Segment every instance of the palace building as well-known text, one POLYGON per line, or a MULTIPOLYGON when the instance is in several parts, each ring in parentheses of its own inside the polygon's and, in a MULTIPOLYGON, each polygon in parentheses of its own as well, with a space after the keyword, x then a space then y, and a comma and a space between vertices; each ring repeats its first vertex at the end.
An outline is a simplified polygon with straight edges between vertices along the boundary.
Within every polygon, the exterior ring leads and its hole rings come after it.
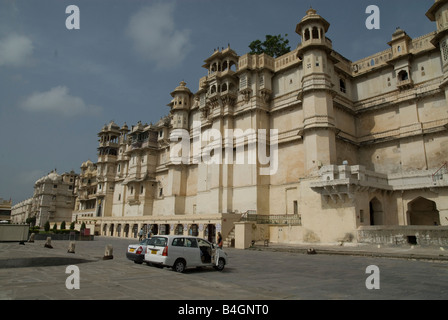
POLYGON ((73 210, 76 198, 75 193, 75 187, 78 183, 78 175, 74 171, 58 174, 55 169, 45 176, 37 180, 34 185, 34 192, 33 197, 16 204, 12 207, 11 214, 11 223, 25 223, 28 218, 35 218, 34 225, 42 227, 48 222, 53 225, 56 223, 60 225, 64 220, 67 224, 71 222, 73 210))
POLYGON ((354 62, 334 51, 329 37, 330 24, 313 9, 308 10, 295 29, 302 42, 293 51, 275 59, 265 54, 240 56, 229 47, 217 50, 203 62, 205 76, 199 79, 198 91, 192 92, 184 81, 172 92, 168 115, 155 124, 118 125, 112 121, 99 132, 98 162, 83 164, 79 181, 77 206, 73 214, 78 223, 85 222, 96 234, 134 238, 141 228, 154 234, 191 234, 214 240, 219 231, 230 245, 246 249, 254 240, 281 243, 333 243, 337 242, 448 243, 448 0, 435 1, 426 16, 436 23, 436 31, 413 39, 398 27, 391 37, 388 49, 354 62), (270 158, 270 164, 250 157, 263 153, 270 158), (276 170, 266 175, 262 170, 276 160, 276 170), (179 148, 179 136, 188 146, 189 150, 179 148), (238 150, 243 151, 244 161, 237 162, 238 150), (227 132, 239 133, 239 140, 227 132))

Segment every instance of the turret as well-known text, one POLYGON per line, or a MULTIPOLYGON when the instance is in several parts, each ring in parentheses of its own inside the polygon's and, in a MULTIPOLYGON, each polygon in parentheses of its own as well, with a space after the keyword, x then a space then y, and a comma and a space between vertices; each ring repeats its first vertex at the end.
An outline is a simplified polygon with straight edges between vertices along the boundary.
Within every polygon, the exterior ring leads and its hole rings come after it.
POLYGON ((448 82, 448 0, 436 0, 432 7, 427 11, 426 15, 431 21, 436 22, 437 26, 437 32, 435 36, 431 41, 435 46, 440 48, 441 53, 441 57, 444 75, 444 80, 443 85, 446 85, 448 82))
POLYGON ((307 12, 306 16, 297 24, 296 31, 302 38, 302 42, 298 48, 298 56, 302 61, 303 72, 302 83, 302 87, 298 97, 302 102, 304 116, 303 127, 301 134, 304 141, 306 153, 306 169, 310 172, 316 170, 321 166, 335 163, 336 158, 335 139, 335 129, 333 105, 333 87, 330 75, 328 71, 334 69, 335 60, 331 57, 332 46, 331 42, 325 35, 328 30, 330 25, 326 20, 316 13, 316 10, 310 8, 307 12))
POLYGON ((192 105, 193 100, 192 98, 193 96, 190 90, 186 86, 186 84, 183 80, 180 84, 171 94, 173 98, 171 102, 167 105, 171 108, 170 112, 172 117, 172 125, 174 129, 188 129, 189 123, 188 114, 189 116, 189 111, 192 105))
MULTIPOLYGON (((425 15, 432 21, 437 22, 437 32, 435 36, 431 41, 433 45, 440 48, 443 74, 444 74, 443 79, 442 87, 446 87, 448 83, 448 0, 436 0, 435 2, 425 15)), ((448 91, 447 93, 447 100, 448 98, 448 91)))

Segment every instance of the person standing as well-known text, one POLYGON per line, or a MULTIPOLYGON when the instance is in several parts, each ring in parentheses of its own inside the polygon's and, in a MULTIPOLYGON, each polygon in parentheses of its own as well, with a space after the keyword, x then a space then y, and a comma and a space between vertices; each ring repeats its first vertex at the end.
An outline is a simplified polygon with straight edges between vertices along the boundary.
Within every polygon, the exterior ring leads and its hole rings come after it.
POLYGON ((143 236, 143 227, 142 227, 139 232, 139 241, 141 241, 143 236))
POLYGON ((222 249, 223 245, 223 241, 222 236, 220 232, 218 232, 218 236, 217 243, 218 247, 222 249))

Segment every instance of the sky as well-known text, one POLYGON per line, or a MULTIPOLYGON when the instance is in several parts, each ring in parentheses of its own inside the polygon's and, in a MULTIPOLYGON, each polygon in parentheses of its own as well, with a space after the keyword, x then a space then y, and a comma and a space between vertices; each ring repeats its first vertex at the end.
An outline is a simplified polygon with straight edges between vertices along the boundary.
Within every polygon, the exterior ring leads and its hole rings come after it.
POLYGON ((433 0, 243 0, 163 0, 0 0, 0 198, 13 200, 13 205, 32 196, 35 181, 55 169, 60 173, 72 171, 79 173, 81 164, 88 160, 97 161, 98 133, 104 125, 113 120, 121 127, 125 122, 130 127, 138 122, 155 123, 169 112, 170 94, 183 80, 194 94, 199 88, 199 79, 208 73, 201 65, 216 49, 229 46, 241 56, 249 52, 248 44, 257 39, 264 40, 266 34, 286 36, 293 50, 301 41, 294 29, 310 6, 331 24, 327 36, 333 41, 333 49, 353 62, 389 48, 387 43, 398 26, 413 38, 432 32, 437 28, 425 15, 433 0), (370 5, 376 5, 380 11, 380 29, 369 30, 365 24, 370 15, 365 10, 370 5), (79 7, 79 29, 67 29, 66 20, 73 24, 73 11, 65 11, 70 4, 79 7))

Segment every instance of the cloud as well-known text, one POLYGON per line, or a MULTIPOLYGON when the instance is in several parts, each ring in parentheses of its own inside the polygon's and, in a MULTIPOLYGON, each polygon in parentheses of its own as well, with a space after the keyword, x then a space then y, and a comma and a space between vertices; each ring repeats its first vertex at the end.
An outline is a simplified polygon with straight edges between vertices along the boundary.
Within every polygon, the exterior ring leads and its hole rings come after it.
POLYGON ((63 86, 57 86, 45 92, 35 92, 19 104, 22 109, 33 112, 47 112, 62 115, 67 117, 90 114, 90 115, 99 114, 101 111, 101 107, 86 104, 82 98, 70 95, 67 87, 63 86))
POLYGON ((9 66, 18 67, 27 65, 29 62, 33 52, 33 46, 32 42, 28 37, 15 34, 12 34, 0 40, 0 66, 9 66))
POLYGON ((126 31, 133 43, 133 48, 137 54, 146 60, 156 63, 158 68, 163 69, 171 68, 177 66, 191 50, 190 39, 191 31, 187 29, 180 30, 176 28, 174 16, 175 3, 156 3, 156 4, 142 8, 139 12, 132 16, 126 31))

